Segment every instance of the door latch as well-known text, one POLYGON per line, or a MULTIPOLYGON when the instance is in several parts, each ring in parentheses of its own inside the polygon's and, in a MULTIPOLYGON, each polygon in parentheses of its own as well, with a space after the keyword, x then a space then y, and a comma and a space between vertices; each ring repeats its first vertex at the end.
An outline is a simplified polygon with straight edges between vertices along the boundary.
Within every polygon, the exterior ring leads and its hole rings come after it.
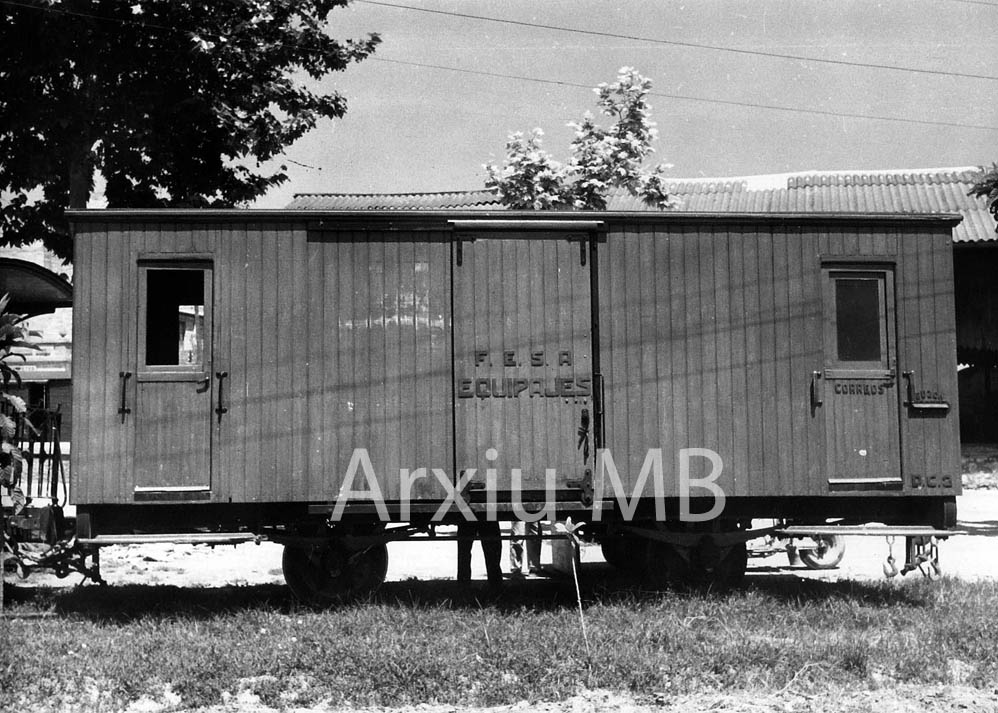
POLYGON ((582 450, 583 462, 588 462, 590 450, 589 438, 590 426, 590 414, 588 408, 583 408, 581 414, 581 420, 580 425, 577 431, 578 435, 578 440, 577 449, 582 450))

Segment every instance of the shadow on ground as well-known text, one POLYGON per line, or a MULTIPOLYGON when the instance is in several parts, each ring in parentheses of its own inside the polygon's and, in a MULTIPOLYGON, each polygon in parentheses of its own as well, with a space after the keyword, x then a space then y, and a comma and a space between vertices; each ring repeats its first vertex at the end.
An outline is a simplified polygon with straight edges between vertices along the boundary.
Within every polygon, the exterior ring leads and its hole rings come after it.
MULTIPOLYGON (((10 585, 5 586, 5 608, 7 616, 53 616, 121 622, 142 618, 166 618, 178 616, 206 620, 239 612, 260 611, 291 613, 305 610, 283 585, 273 584, 209 587, 180 587, 169 585, 82 586, 59 588, 10 585)), ((691 597, 724 599, 753 593, 791 605, 848 598, 870 606, 924 606, 924 593, 917 587, 850 581, 824 581, 797 577, 791 567, 752 568, 742 588, 727 593, 700 589, 681 591, 650 591, 636 578, 622 574, 607 565, 588 564, 579 585, 585 607, 625 603, 660 602, 664 599, 691 597)), ((500 594, 492 592, 484 582, 460 583, 453 580, 410 580, 386 583, 370 599, 347 606, 375 605, 404 608, 491 609, 499 611, 552 611, 577 607, 575 583, 571 578, 534 578, 506 582, 500 594)))

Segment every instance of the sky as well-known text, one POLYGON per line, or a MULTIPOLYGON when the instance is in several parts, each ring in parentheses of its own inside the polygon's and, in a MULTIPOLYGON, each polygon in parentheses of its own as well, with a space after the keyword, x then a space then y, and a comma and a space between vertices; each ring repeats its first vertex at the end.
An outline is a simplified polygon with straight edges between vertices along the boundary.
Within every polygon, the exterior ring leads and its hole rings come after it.
POLYGON ((341 39, 378 31, 384 40, 373 57, 322 80, 318 87, 343 93, 349 106, 344 118, 324 122, 284 152, 291 181, 257 201, 256 208, 282 207, 298 192, 422 192, 481 189, 485 162, 501 163, 508 133, 541 127, 545 133, 545 148, 559 160, 566 160, 572 132, 565 124, 595 109, 593 86, 614 80, 620 67, 631 66, 652 80, 652 117, 659 129, 654 161, 671 164, 668 176, 739 176, 813 170, 871 170, 988 165, 998 159, 998 0, 630 0, 626 2, 603 0, 358 0, 329 14, 329 33, 341 39), (790 55, 821 60, 789 59, 770 55, 790 55), (886 69, 844 63, 898 67, 886 69))

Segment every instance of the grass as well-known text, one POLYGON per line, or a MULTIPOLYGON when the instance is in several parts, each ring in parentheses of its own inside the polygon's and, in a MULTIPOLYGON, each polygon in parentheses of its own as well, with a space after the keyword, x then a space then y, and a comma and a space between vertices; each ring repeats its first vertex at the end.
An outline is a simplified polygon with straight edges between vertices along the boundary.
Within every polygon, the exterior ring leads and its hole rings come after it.
POLYGON ((730 594, 649 594, 632 585, 594 579, 584 592, 591 659, 582 640, 572 584, 529 581, 512 588, 500 600, 483 601, 453 582, 409 582, 386 585, 373 600, 322 613, 298 607, 283 586, 194 589, 133 586, 63 590, 17 590, 11 600, 0 643, 0 710, 36 710, 63 705, 114 711, 145 695, 159 699, 168 688, 184 707, 209 706, 244 689, 274 708, 317 704, 393 705, 432 702, 460 705, 491 705, 522 700, 561 700, 585 688, 605 688, 659 696, 730 690, 818 690, 847 685, 951 682, 957 665, 963 683, 984 688, 998 680, 998 587, 992 583, 906 581, 899 584, 835 583, 774 578, 730 594))

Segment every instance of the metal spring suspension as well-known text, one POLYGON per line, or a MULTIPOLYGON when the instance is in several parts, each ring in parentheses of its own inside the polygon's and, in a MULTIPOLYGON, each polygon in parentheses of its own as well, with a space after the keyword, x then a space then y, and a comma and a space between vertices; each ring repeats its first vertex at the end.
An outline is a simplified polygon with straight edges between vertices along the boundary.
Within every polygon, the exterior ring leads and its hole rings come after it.
POLYGON ((936 537, 908 537, 908 561, 901 571, 902 575, 917 569, 926 577, 932 580, 940 579, 942 572, 939 561, 938 543, 936 537))
POLYGON ((917 569, 926 577, 933 581, 942 577, 942 570, 939 561, 938 541, 934 536, 930 537, 920 536, 907 538, 906 561, 903 567, 899 571, 893 554, 894 535, 886 536, 888 547, 888 555, 883 565, 884 576, 891 578, 899 574, 903 576, 917 569))

